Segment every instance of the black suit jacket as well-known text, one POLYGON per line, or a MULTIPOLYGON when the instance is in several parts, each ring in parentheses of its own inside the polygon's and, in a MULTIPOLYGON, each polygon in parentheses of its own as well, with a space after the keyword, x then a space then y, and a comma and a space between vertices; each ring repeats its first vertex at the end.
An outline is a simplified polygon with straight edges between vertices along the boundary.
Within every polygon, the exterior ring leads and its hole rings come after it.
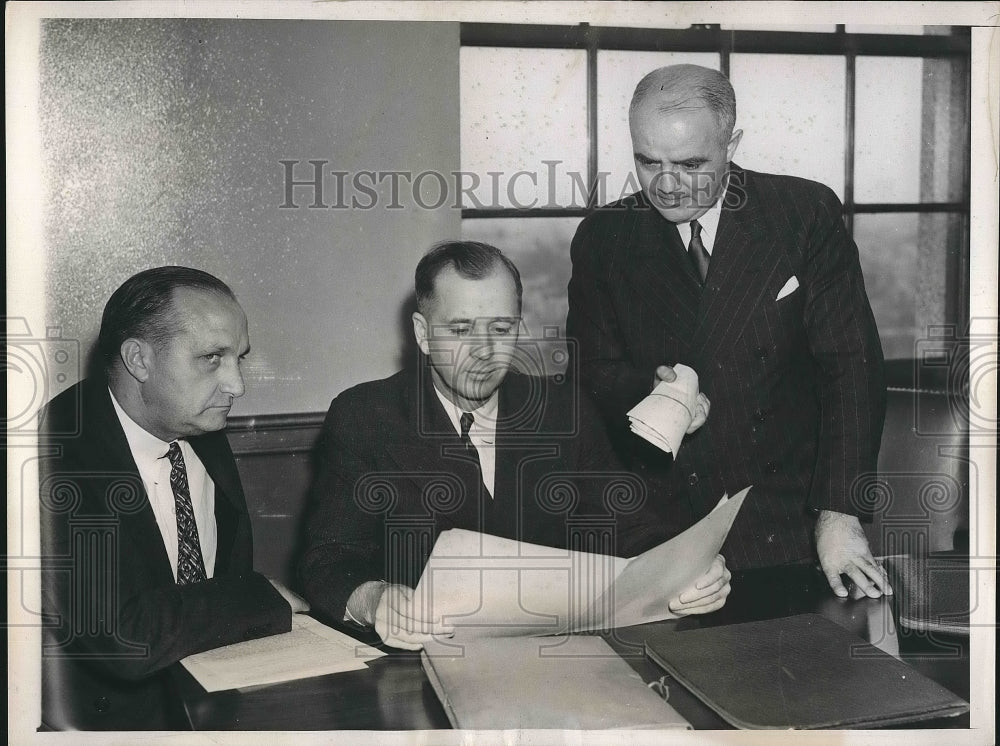
POLYGON ((171 729, 183 726, 165 669, 185 656, 219 646, 290 630, 291 609, 265 577, 253 572, 251 525, 237 469, 225 433, 219 432, 188 439, 214 482, 218 546, 213 579, 180 587, 175 582, 158 527, 104 380, 87 380, 50 401, 43 414, 40 471, 40 504, 43 558, 43 609, 47 617, 43 638, 43 722, 47 727, 89 729, 171 729))
POLYGON ((317 451, 317 476, 311 490, 306 549, 301 563, 303 586, 312 608, 334 624, 343 620, 346 601, 355 588, 366 581, 382 579, 415 587, 439 532, 452 528, 463 528, 544 545, 630 556, 663 539, 655 517, 644 510, 645 487, 639 478, 620 469, 599 418, 565 379, 536 378, 509 373, 499 389, 494 498, 484 491, 475 460, 466 451, 432 387, 428 368, 402 371, 387 379, 361 384, 342 393, 331 403, 317 451))
POLYGON ((828 187, 804 179, 750 172, 733 165, 705 287, 700 286, 675 226, 663 218, 639 192, 583 220, 572 243, 573 272, 569 288, 568 336, 577 340, 584 386, 604 410, 616 438, 658 484, 657 503, 672 534, 708 512, 723 494, 754 485, 723 551, 732 567, 780 564, 812 557, 812 511, 823 509, 858 514, 856 495, 862 475, 875 470, 886 404, 881 347, 865 290, 857 250, 842 221, 840 202, 828 187), (686 438, 673 465, 624 430, 627 411, 650 392, 657 365, 685 363, 698 372, 701 390, 712 400, 707 425, 686 438), (793 275, 800 288, 778 301, 776 296, 793 275))

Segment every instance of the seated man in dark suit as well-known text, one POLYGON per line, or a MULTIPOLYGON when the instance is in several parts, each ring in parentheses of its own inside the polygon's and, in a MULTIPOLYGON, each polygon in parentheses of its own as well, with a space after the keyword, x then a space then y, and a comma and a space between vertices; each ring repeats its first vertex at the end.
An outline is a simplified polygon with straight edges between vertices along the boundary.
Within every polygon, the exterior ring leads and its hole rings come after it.
POLYGON ((53 399, 42 414, 40 493, 43 564, 43 609, 48 616, 43 645, 43 727, 93 729, 174 729, 186 725, 171 695, 167 667, 192 653, 290 630, 292 613, 309 610, 304 601, 277 583, 253 572, 251 525, 237 468, 223 430, 232 402, 245 392, 240 363, 249 350, 246 316, 229 288, 213 275, 182 267, 164 267, 135 274, 114 293, 104 309, 99 340, 107 377, 87 379, 53 399))
MULTIPOLYGON (((448 634, 442 624, 420 618, 411 595, 439 533, 450 528, 468 529, 537 544, 629 556, 660 542, 658 523, 641 508, 646 488, 637 478, 618 469, 598 418, 565 380, 526 376, 508 371, 515 356, 521 312, 521 281, 517 269, 497 248, 473 242, 453 242, 436 246, 418 264, 415 283, 418 311, 413 314, 413 330, 421 353, 420 366, 346 390, 331 403, 318 450, 318 475, 311 491, 306 548, 301 567, 306 596, 315 611, 330 621, 372 626, 387 645, 417 650, 435 634, 448 634), (568 475, 573 486, 561 494, 549 477, 568 475)), ((710 612, 722 606, 729 591, 729 574, 720 555, 711 569, 689 589, 670 601, 677 615, 710 612)))

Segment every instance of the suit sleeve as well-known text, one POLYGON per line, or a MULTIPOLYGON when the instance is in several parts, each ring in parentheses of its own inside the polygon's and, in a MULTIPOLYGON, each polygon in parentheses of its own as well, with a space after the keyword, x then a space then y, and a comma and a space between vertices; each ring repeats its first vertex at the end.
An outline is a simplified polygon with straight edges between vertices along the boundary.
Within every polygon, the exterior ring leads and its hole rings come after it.
POLYGON ((581 222, 571 245, 572 273, 568 288, 569 310, 567 320, 567 337, 575 342, 579 371, 583 386, 610 422, 620 422, 627 411, 651 391, 655 370, 639 370, 634 365, 618 322, 617 310, 608 288, 609 264, 606 253, 614 250, 615 237, 601 225, 621 216, 607 218, 599 213, 581 222))
MULTIPOLYGON (((226 573, 205 581, 184 586, 151 583, 134 554, 135 546, 116 521, 97 516, 117 483, 119 490, 123 481, 111 482, 109 488, 80 462, 68 457, 42 463, 41 528, 43 555, 43 608, 53 613, 47 640, 54 641, 54 649, 46 653, 84 659, 120 678, 141 679, 192 654, 234 643, 288 631, 291 627, 291 608, 265 577, 251 570, 249 557, 226 573), (78 497, 77 509, 67 510, 63 501, 70 493, 78 497)), ((243 545, 250 551, 249 535, 243 545)))
POLYGON ((379 534, 380 521, 375 503, 389 495, 380 493, 378 485, 365 481, 365 476, 374 474, 374 467, 360 454, 366 451, 357 441, 365 431, 352 415, 351 408, 335 399, 327 415, 316 453, 316 476, 310 491, 305 546, 299 569, 305 596, 316 613, 329 622, 340 623, 344 618, 347 601, 354 590, 363 583, 385 578, 383 555, 375 539, 379 534))
POLYGON ((578 436, 578 470, 587 477, 582 481, 580 490, 587 505, 585 510, 596 513, 609 514, 615 525, 615 556, 632 557, 668 539, 661 521, 652 510, 650 503, 653 497, 649 492, 641 472, 631 472, 623 467, 608 438, 606 430, 597 413, 584 399, 580 404, 580 432, 578 436))
POLYGON ((858 489, 862 476, 875 472, 885 413, 885 386, 881 345, 865 288, 857 249, 841 218, 841 206, 835 195, 824 187, 810 232, 803 263, 806 293, 804 319, 808 343, 819 370, 818 386, 821 414, 818 430, 817 460, 808 504, 811 509, 858 514, 851 495, 858 489))

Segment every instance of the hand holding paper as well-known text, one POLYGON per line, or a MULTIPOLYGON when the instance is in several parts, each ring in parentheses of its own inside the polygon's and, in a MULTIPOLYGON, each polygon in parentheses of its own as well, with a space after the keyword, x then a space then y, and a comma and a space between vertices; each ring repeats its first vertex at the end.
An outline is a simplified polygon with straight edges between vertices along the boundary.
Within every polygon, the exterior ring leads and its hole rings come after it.
POLYGON ((667 365, 656 369, 660 382, 649 395, 627 413, 632 431, 666 452, 676 454, 686 433, 692 432, 707 419, 709 404, 707 397, 699 393, 697 372, 685 365, 679 364, 672 367, 673 379, 666 375, 667 365))
POLYGON ((709 569, 691 585, 669 602, 669 610, 678 616, 710 613, 717 610, 723 606, 731 590, 730 582, 732 573, 727 569, 724 557, 718 554, 709 569))
POLYGON ((385 644, 397 648, 411 650, 419 650, 435 637, 450 637, 454 631, 445 625, 422 619, 419 608, 413 602, 414 589, 398 584, 387 584, 383 590, 375 612, 375 630, 385 644))

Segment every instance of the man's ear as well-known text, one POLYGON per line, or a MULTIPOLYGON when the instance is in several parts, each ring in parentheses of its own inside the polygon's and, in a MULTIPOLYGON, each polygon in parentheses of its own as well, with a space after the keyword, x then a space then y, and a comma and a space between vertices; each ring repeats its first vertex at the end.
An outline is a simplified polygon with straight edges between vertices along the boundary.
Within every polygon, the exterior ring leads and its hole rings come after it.
POLYGON ((140 382, 144 382, 149 378, 151 360, 153 353, 152 346, 144 340, 133 338, 128 338, 120 345, 120 355, 124 366, 131 376, 140 382))
POLYGON ((727 161, 731 162, 734 158, 741 140, 743 134, 742 130, 737 129, 733 131, 727 146, 727 161))
POLYGON ((429 355, 429 338, 430 328, 428 323, 424 316, 419 312, 413 312, 412 317, 414 336, 419 348, 425 355, 429 355))

